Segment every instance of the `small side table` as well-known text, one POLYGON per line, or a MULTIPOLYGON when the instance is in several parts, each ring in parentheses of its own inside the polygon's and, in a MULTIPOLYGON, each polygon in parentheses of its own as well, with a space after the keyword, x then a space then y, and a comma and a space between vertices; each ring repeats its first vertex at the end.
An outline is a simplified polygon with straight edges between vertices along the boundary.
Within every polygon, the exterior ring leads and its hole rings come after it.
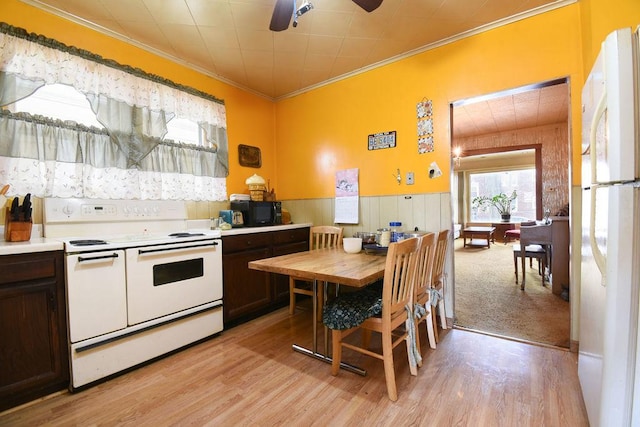
POLYGON ((463 237, 464 241, 463 247, 483 247, 490 248, 490 244, 494 237, 495 227, 475 226, 477 227, 468 227, 463 230, 463 237), (478 236, 477 240, 474 236, 478 236), (469 242, 466 240, 469 239, 469 242))

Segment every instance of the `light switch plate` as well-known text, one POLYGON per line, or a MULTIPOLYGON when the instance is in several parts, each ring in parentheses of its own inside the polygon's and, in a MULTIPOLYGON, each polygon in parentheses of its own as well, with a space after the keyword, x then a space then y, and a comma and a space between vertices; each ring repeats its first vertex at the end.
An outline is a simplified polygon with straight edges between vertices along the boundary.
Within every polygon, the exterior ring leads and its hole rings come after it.
POLYGON ((413 185, 414 183, 414 173, 412 172, 407 172, 406 179, 406 184, 409 185, 413 185))

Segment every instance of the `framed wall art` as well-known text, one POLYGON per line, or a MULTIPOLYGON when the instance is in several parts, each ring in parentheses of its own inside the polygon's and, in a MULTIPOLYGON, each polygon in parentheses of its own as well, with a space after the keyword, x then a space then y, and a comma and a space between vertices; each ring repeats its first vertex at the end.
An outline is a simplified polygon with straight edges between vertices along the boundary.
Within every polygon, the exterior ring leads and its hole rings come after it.
POLYGON ((374 134, 368 135, 368 150, 373 150, 389 148, 394 148, 396 145, 396 131, 390 131, 386 132, 382 132, 374 134))
POLYGON ((257 168, 261 168, 261 151, 259 147, 255 147, 241 144, 238 147, 239 158, 239 162, 241 166, 257 168))

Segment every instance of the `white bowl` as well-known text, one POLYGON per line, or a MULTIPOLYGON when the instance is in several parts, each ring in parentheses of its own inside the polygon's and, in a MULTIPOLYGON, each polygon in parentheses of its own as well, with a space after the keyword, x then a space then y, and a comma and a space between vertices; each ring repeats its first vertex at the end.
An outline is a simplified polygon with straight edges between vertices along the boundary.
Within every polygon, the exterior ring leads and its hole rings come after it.
POLYGON ((352 237, 350 238, 346 237, 348 238, 343 238, 343 247, 345 252, 350 253, 357 253, 361 251, 362 247, 362 238, 354 238, 352 237))

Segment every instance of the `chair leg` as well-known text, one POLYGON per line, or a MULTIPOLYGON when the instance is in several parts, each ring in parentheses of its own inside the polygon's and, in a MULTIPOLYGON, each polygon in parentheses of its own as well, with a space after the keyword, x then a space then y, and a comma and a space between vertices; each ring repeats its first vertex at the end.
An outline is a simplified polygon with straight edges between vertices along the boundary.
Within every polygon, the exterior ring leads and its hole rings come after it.
POLYGON ((332 330, 332 365, 331 374, 335 377, 338 373, 340 368, 342 348, 342 332, 338 330, 332 330))
POLYGON ((397 401, 397 392, 394 367, 393 356, 392 336, 389 334, 385 336, 384 335, 382 340, 383 356, 385 376, 387 388, 389 399, 393 401, 397 401))
MULTIPOLYGON (((430 348, 435 349, 436 349, 436 341, 433 322, 433 311, 431 306, 430 305, 430 309, 425 319, 425 324, 426 326, 428 339, 430 348)), ((420 334, 416 333, 416 337, 420 334)))
MULTIPOLYGON (((419 326, 422 319, 417 319, 413 319, 414 323, 414 327, 415 337, 416 347, 421 356, 422 354, 421 350, 420 339, 419 326)), ((419 367, 423 364, 419 363, 418 365, 419 367)), ((407 347, 409 351, 409 344, 407 347)))
POLYGON ((444 300, 442 298, 438 303, 439 314, 440 318, 441 327, 443 330, 447 329, 446 316, 444 300))
MULTIPOLYGON (((413 345, 408 335, 405 339, 407 353, 410 370, 410 374, 413 376, 417 376, 417 368, 422 365, 422 361, 418 362, 416 360, 417 366, 411 364, 411 357, 410 355, 413 351, 413 345)), ((421 351, 420 351, 417 325, 418 321, 417 323, 414 319, 414 329, 417 349, 421 357, 421 351)))
POLYGON ((432 329, 433 327, 435 342, 438 343, 439 341, 439 335, 438 331, 436 315, 433 313, 432 313, 431 317, 432 329))
POLYGON ((518 257, 516 253, 514 251, 514 259, 515 277, 515 283, 518 284, 518 257))
POLYGON ((521 267, 523 274, 521 285, 521 290, 525 290, 526 272, 526 252, 522 246, 521 247, 522 250, 520 254, 521 256, 521 267))

